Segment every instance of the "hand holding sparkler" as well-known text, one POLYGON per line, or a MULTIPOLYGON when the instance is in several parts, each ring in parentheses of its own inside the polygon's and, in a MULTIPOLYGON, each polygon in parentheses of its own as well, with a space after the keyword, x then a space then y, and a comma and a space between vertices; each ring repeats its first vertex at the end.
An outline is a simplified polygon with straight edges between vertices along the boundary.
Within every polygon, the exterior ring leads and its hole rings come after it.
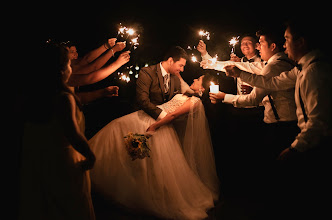
POLYGON ((121 53, 117 60, 114 62, 116 62, 120 65, 118 66, 121 66, 127 63, 128 61, 129 63, 130 57, 130 51, 126 51, 122 53, 121 53))
POLYGON ((197 50, 201 53, 201 57, 202 56, 206 55, 207 52, 206 45, 203 40, 199 40, 199 42, 197 46, 197 50))
POLYGON ((232 47, 231 53, 234 54, 235 54, 235 45, 240 41, 238 40, 240 36, 236 36, 238 37, 233 37, 229 42, 229 43, 232 47))

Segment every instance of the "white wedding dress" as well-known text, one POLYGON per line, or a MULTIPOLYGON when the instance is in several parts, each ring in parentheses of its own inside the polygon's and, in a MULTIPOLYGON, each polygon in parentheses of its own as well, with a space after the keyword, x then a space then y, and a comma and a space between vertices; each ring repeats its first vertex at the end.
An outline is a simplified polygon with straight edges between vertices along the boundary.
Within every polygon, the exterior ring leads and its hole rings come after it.
POLYGON ((173 99, 159 107, 168 113, 173 111, 190 99, 192 103, 192 108, 180 127, 176 129, 184 135, 178 136, 172 124, 162 126, 148 139, 150 150, 150 157, 132 161, 126 150, 124 138, 129 132, 144 134, 146 130, 155 120, 142 110, 137 111, 112 121, 91 138, 89 142, 92 150, 96 156, 96 162, 94 167, 91 171, 91 180, 96 191, 124 206, 135 211, 156 216, 161 218, 174 219, 203 219, 207 217, 206 211, 214 206, 214 201, 218 200, 219 190, 219 182, 216 172, 214 157, 209 130, 203 106, 199 98, 177 94, 173 99))

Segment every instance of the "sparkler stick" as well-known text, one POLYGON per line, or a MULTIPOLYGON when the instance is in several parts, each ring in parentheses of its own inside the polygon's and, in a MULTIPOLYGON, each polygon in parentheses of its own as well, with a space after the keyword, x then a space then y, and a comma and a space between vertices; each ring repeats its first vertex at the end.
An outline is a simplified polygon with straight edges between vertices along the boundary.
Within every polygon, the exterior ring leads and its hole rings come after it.
POLYGON ((238 37, 233 37, 229 42, 230 45, 232 45, 232 48, 231 53, 234 54, 235 54, 235 45, 240 41, 238 40, 240 36, 236 36, 238 37))

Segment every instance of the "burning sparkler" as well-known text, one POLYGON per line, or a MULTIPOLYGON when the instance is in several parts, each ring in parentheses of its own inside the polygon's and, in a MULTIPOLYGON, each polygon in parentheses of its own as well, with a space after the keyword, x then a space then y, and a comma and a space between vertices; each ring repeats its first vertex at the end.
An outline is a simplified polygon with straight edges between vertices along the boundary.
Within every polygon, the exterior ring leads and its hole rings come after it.
POLYGON ((201 30, 200 29, 199 34, 201 37, 202 40, 204 36, 205 38, 206 36, 206 40, 210 40, 210 33, 207 31, 201 30))
POLYGON ((119 78, 119 79, 128 83, 130 81, 130 77, 125 75, 125 74, 118 72, 119 78))
POLYGON ((137 37, 132 39, 130 43, 131 45, 129 50, 131 50, 132 46, 134 49, 134 50, 138 48, 137 47, 139 44, 138 40, 139 38, 139 34, 137 37))
POLYGON ((235 54, 235 45, 240 41, 238 40, 240 36, 236 36, 238 37, 233 37, 229 42, 230 45, 232 45, 232 48, 231 53, 235 54))

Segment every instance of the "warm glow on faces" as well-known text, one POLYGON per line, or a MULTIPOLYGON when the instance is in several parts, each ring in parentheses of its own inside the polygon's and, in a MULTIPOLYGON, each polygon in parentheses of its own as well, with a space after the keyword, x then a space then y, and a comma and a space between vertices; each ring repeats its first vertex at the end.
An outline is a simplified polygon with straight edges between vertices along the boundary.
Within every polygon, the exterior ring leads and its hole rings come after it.
POLYGON ((256 55, 256 51, 255 50, 256 46, 253 39, 252 38, 248 36, 249 37, 244 37, 241 41, 241 50, 244 55, 248 58, 250 58, 256 55))
POLYGON ((184 71, 184 68, 186 64, 186 59, 182 58, 181 57, 179 61, 174 62, 173 58, 169 58, 170 65, 169 66, 169 73, 172 74, 179 74, 179 73, 184 71))
POLYGON ((262 35, 259 40, 259 44, 257 48, 260 52, 260 54, 261 58, 265 61, 268 61, 271 56, 274 55, 273 49, 272 45, 276 45, 272 43, 269 47, 269 45, 265 38, 266 37, 262 35))
POLYGON ((190 88, 195 91, 195 92, 200 90, 201 88, 202 90, 202 86, 204 75, 200 76, 198 79, 194 79, 194 81, 191 85, 190 88))
POLYGON ((287 28, 284 35, 285 39, 285 45, 284 43, 285 52, 288 56, 289 59, 297 61, 296 58, 295 50, 294 50, 296 43, 293 39, 293 37, 289 29, 290 28, 287 28))

